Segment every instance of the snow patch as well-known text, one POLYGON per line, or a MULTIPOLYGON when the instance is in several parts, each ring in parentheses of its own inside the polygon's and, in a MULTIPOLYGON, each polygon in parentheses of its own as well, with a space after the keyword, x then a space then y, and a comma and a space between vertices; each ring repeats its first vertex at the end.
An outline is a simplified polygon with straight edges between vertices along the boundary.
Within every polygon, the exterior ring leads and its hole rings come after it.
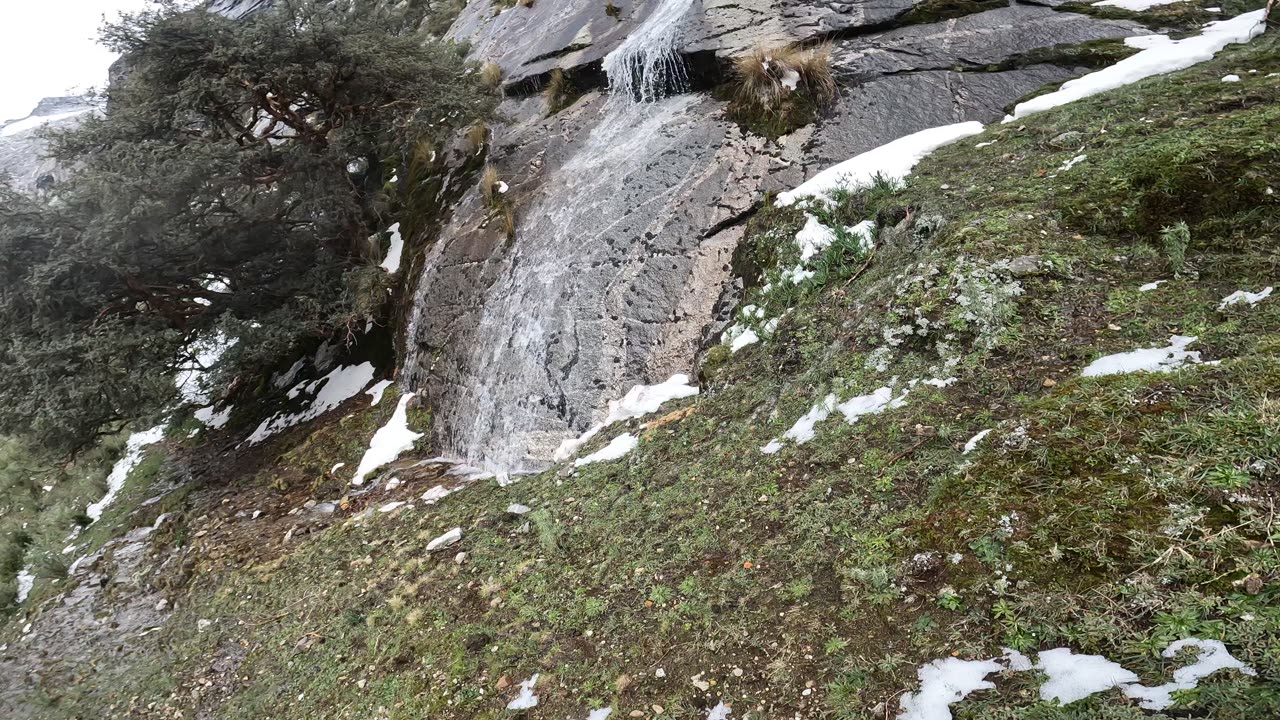
POLYGON ((1228 83, 1238 83, 1241 79, 1239 75, 1233 74, 1229 74, 1221 78, 1221 82, 1228 83))
POLYGON ((966 442, 962 451, 962 455, 969 455, 977 446, 993 429, 984 429, 973 436, 966 442))
POLYGON ((754 330, 749 327, 734 325, 728 333, 729 345, 731 353, 735 353, 747 346, 758 343, 761 339, 754 330))
POLYGON ((455 489, 449 488, 442 485, 438 485, 429 489, 421 496, 421 500, 426 504, 431 505, 435 504, 455 491, 455 489))
POLYGON ((1159 280, 1139 286, 1138 290, 1140 292, 1149 292, 1158 289, 1160 285, 1169 281, 1165 280, 1159 280))
MULTIPOLYGON (((1265 10, 1257 10, 1230 19, 1208 23, 1201 34, 1180 40, 1144 40, 1145 47, 1138 53, 1108 67, 1067 82, 1057 91, 1036 97, 1016 106, 1012 115, 1005 117, 1005 123, 1151 77, 1187 68, 1210 59, 1229 44, 1247 42, 1263 32, 1265 10)), ((1130 47, 1140 47, 1128 42, 1130 47)))
POLYGON ((981 133, 984 127, 980 122, 972 121, 927 129, 905 136, 861 154, 822 171, 793 190, 779 194, 775 203, 780 206, 788 206, 805 197, 824 198, 837 188, 855 189, 870 186, 877 175, 893 180, 900 180, 906 177, 918 162, 934 150, 952 142, 981 133))
POLYGON ((389 227, 387 231, 391 233, 390 243, 387 254, 381 264, 382 269, 389 273, 394 273, 398 272, 401 262, 404 244, 400 231, 400 223, 397 222, 389 227))
POLYGON ((1085 377, 1092 377, 1137 372, 1167 372, 1188 364, 1200 363, 1200 352, 1186 350, 1187 346, 1198 339, 1194 336, 1183 336, 1175 335, 1170 337, 1170 343, 1167 347, 1147 348, 1105 356, 1094 361, 1084 368, 1081 374, 1085 377))
POLYGON ((293 414, 278 413, 263 421, 248 438, 249 444, 256 444, 285 429, 316 418, 357 394, 370 384, 374 375, 374 367, 369 361, 358 365, 337 367, 319 380, 300 383, 289 390, 288 397, 295 398, 302 394, 315 395, 309 407, 301 412, 293 414))
POLYGON ((574 467, 580 467, 597 462, 617 460, 627 454, 638 446, 638 439, 628 432, 613 439, 608 445, 594 453, 578 459, 573 462, 574 467))
POLYGON ((22 604, 26 600, 34 586, 35 577, 30 571, 30 566, 26 566, 19 571, 16 576, 17 592, 15 599, 15 604, 22 604))
POLYGON ((1218 310, 1222 310, 1232 305, 1243 303, 1247 303, 1251 308, 1271 295, 1273 291, 1273 287, 1269 286, 1257 293, 1253 293, 1242 290, 1238 290, 1222 299, 1218 310))
POLYGON ((538 705, 538 696, 533 693, 533 689, 540 675, 536 673, 528 679, 520 683, 520 690, 518 696, 507 704, 507 709, 512 710, 528 710, 538 705))
POLYGON ((606 720, 612 714, 612 707, 605 707, 590 712, 587 717, 587 720, 606 720))
POLYGON ((411 449, 416 441, 423 437, 422 433, 414 432, 408 428, 407 413, 407 406, 416 393, 407 393, 401 397, 393 414, 387 424, 378 430, 371 440, 369 449, 365 452, 357 468, 356 473, 351 482, 354 485, 362 485, 370 472, 394 461, 402 453, 411 449))
POLYGON ((1139 700, 1140 707, 1151 710, 1163 710, 1173 704, 1172 693, 1179 690, 1188 690, 1197 686, 1200 680, 1219 670, 1234 669, 1247 676, 1257 676, 1255 670, 1232 656, 1221 641, 1186 638, 1170 644, 1161 654, 1166 658, 1172 658, 1185 648, 1198 648, 1200 652, 1193 664, 1175 670, 1172 682, 1152 688, 1148 688, 1138 685, 1126 687, 1124 691, 1128 697, 1139 700))
POLYGON ((219 412, 215 412, 215 406, 212 405, 204 408, 197 409, 194 414, 195 419, 211 429, 219 429, 226 425, 229 421, 233 410, 233 406, 228 406, 219 412))
POLYGON ((364 392, 364 394, 370 395, 372 399, 370 405, 375 406, 379 404, 386 389, 393 384, 393 380, 384 380, 377 383, 364 392))
POLYGON ((94 521, 100 519, 104 509, 114 501, 132 471, 142 460, 144 447, 163 441, 166 425, 162 424, 144 431, 131 434, 126 443, 125 452, 115 463, 107 479, 108 488, 106 493, 99 501, 88 506, 85 513, 94 521))
POLYGON ((902 711, 897 720, 950 720, 952 716, 949 706, 962 700, 974 691, 995 688, 994 684, 986 679, 989 674, 1003 669, 1003 665, 997 660, 975 660, 969 661, 950 657, 933 661, 919 668, 918 675, 921 685, 917 693, 905 693, 900 700, 902 711))
POLYGON ((93 111, 95 108, 83 108, 77 110, 46 116, 33 116, 7 124, 0 131, 0 137, 9 137, 27 131, 39 128, 47 124, 74 117, 93 111))
POLYGON ((1103 656, 1074 654, 1069 648, 1057 648, 1038 653, 1039 660, 1034 667, 1044 672, 1048 678, 1040 688, 1040 697, 1044 700, 1068 704, 1105 690, 1125 684, 1136 683, 1139 679, 1137 675, 1103 656))
POLYGON ((663 383, 652 385, 634 385, 620 400, 610 401, 608 405, 608 412, 604 420, 577 438, 568 439, 562 442, 553 455, 553 461, 561 462, 573 456, 592 438, 606 427, 617 422, 638 418, 656 411, 668 401, 698 395, 697 385, 692 385, 688 376, 683 374, 675 374, 663 383))
POLYGON ((1080 154, 1064 162, 1058 169, 1059 172, 1065 172, 1071 170, 1076 164, 1088 158, 1086 154, 1080 154))

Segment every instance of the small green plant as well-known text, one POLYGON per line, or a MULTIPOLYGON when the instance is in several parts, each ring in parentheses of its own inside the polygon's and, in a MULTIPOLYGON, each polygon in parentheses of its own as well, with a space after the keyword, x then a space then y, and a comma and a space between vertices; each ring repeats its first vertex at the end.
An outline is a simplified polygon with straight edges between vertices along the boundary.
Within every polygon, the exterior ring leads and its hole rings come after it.
POLYGON ((814 588, 814 584, 811 578, 806 577, 795 579, 787 583, 784 589, 784 595, 793 600, 800 600, 809 596, 814 588))
POLYGON ((1171 268, 1176 273, 1182 271, 1185 265, 1185 254, 1191 240, 1189 227, 1183 220, 1172 225, 1162 228, 1160 234, 1164 252, 1171 268))
POLYGON ((953 611, 959 611, 963 606, 963 602, 960 596, 951 587, 945 587, 939 593, 937 600, 937 604, 942 608, 953 611))

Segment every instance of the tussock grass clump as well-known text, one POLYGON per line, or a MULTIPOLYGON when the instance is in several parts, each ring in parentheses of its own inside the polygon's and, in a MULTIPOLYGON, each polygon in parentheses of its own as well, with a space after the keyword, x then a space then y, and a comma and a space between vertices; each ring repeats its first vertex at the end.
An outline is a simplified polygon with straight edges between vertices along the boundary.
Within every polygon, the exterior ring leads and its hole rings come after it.
POLYGON ((571 104, 574 94, 573 84, 561 68, 555 68, 550 73, 543 91, 544 96, 547 102, 549 114, 554 114, 571 104))
POLYGON ((616 21, 620 21, 621 13, 621 8, 612 2, 612 0, 607 0, 605 7, 605 14, 616 21))
POLYGON ((785 134, 812 121, 835 97, 838 90, 832 69, 830 47, 826 45, 810 48, 792 45, 779 48, 758 47, 735 61, 733 88, 728 112, 731 118, 751 131, 772 137, 785 134))
POLYGON ((481 67, 479 76, 482 83, 485 87, 495 90, 499 88, 503 79, 503 72, 501 67, 496 62, 490 61, 486 61, 481 67))
POLYGON ((466 133, 466 137, 469 145, 472 151, 477 154, 483 150, 487 143, 489 135, 489 128, 484 122, 477 122, 469 127, 466 133))
POLYGON ((481 191, 487 205, 495 208, 501 199, 500 186, 502 182, 498 170, 493 165, 489 165, 484 168, 481 177, 481 191))

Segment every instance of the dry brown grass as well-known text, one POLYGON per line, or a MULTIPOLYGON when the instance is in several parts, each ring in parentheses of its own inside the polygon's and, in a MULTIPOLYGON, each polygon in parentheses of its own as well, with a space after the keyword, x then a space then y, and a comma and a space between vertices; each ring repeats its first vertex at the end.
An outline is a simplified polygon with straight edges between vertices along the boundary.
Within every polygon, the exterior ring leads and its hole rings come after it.
POLYGON ((502 214, 501 219, 503 232, 508 239, 514 239, 516 232, 516 220, 513 207, 508 203, 504 203, 502 207, 502 214))
POLYGON ((791 45, 778 48, 757 47, 747 54, 735 60, 735 84, 730 112, 737 120, 752 129, 771 135, 783 134, 813 120, 821 109, 832 101, 838 92, 831 64, 831 53, 828 45, 807 48, 791 45))
POLYGON ((533 6, 535 0, 517 0, 517 6, 528 8, 533 6))
POLYGON ((550 72, 548 80, 543 91, 550 113, 555 113, 567 105, 572 93, 572 85, 563 70, 559 68, 555 68, 550 72))
POLYGON ((487 142, 489 134, 489 128, 484 122, 477 122, 468 128, 466 136, 472 152, 478 153, 484 148, 487 142))
POLYGON ((765 107, 778 107, 794 93, 802 93, 819 102, 827 102, 835 96, 836 86, 831 67, 831 53, 828 44, 812 48, 792 46, 771 49, 760 47, 735 60, 735 72, 737 80, 736 96, 740 101, 756 103, 765 107))
POLYGON ((491 89, 498 89, 502 83, 503 77, 503 72, 500 66, 495 62, 491 61, 487 61, 481 66, 480 73, 480 79, 483 85, 491 89))
POLYGON ((481 191, 487 205, 491 206, 496 206, 501 198, 501 195, 498 190, 501 179, 498 170, 493 165, 486 165, 481 175, 481 191))
POLYGON ((610 0, 607 0, 605 7, 605 12, 607 16, 612 18, 616 21, 620 21, 621 9, 610 0))

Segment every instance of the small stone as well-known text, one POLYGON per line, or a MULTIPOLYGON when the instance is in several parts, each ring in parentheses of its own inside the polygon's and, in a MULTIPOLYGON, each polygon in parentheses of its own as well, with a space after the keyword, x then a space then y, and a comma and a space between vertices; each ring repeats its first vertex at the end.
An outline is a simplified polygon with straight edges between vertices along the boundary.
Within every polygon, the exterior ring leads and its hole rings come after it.
POLYGON ((664 711, 663 706, 656 704, 652 704, 651 708, 655 715, 661 715, 664 711))
POLYGON ((459 565, 464 564, 468 556, 466 552, 460 552, 455 555, 454 562, 459 565))
POLYGON ((655 677, 660 678, 665 678, 666 674, 665 669, 659 667, 655 672, 655 677))
POLYGON ((1057 385, 1057 381, 1051 378, 1045 378, 1042 383, 1043 387, 1053 387, 1057 385))
POLYGON ((505 690, 507 688, 511 686, 511 681, 509 677, 503 674, 497 681, 495 685, 495 689, 499 691, 505 690))
POLYGON ((634 710, 629 713, 629 717, 636 718, 640 718, 645 716, 645 712, 642 710, 634 710))
POLYGON ((733 677, 743 677, 744 672, 741 668, 735 667, 732 671, 733 677))
POLYGON ((361 679, 357 681, 357 685, 360 689, 364 689, 367 685, 367 681, 365 679, 361 679))
POLYGON ((168 600, 162 597, 157 603, 155 607, 155 611, 163 611, 167 609, 169 604, 168 600))
POLYGON ((1041 257, 1037 255, 1026 255, 1010 260, 1008 264, 1008 269, 1011 275, 1015 277, 1024 277, 1043 273, 1041 266, 1041 257))
POLYGON ((1079 146, 1083 135, 1078 131, 1068 131, 1056 136, 1050 140, 1050 144, 1059 147, 1074 147, 1079 146))

